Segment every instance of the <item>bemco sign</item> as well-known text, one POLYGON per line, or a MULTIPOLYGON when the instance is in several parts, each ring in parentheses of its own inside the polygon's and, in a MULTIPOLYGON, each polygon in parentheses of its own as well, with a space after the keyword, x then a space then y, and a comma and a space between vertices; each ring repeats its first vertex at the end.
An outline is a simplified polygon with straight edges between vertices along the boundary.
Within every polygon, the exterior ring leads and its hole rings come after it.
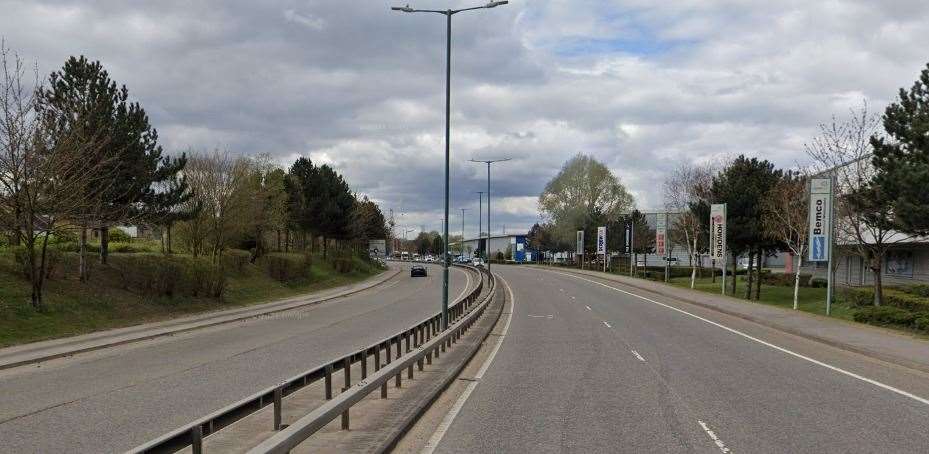
POLYGON ((831 179, 811 179, 809 214, 810 218, 809 233, 809 260, 817 262, 828 261, 829 255, 831 228, 831 179))
POLYGON ((711 237, 711 245, 710 252, 711 258, 724 261, 726 245, 725 241, 726 237, 726 204, 711 204, 710 221, 711 227, 710 231, 711 237))

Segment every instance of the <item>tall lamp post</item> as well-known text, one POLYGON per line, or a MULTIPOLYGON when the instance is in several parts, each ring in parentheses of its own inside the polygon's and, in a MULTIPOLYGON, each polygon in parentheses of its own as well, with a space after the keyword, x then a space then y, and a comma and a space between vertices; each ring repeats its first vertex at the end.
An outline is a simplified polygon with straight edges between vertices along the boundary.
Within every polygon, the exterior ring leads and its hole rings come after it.
POLYGON ((471 159, 470 162, 482 163, 486 163, 487 167, 487 217, 488 221, 487 237, 485 245, 485 257, 487 270, 490 272, 490 262, 489 251, 491 232, 490 201, 490 174, 491 164, 498 162, 503 162, 511 160, 511 158, 502 158, 504 159, 488 160, 479 160, 471 159))
POLYGON ((442 305, 442 330, 446 329, 448 325, 448 305, 449 271, 448 246, 449 234, 449 178, 450 134, 450 92, 451 54, 451 32, 452 16, 461 12, 482 9, 487 9, 507 4, 509 1, 492 1, 482 6, 459 9, 435 10, 415 9, 407 5, 403 7, 392 7, 391 10, 409 13, 415 13, 420 12, 441 14, 447 17, 447 32, 446 91, 445 166, 445 183, 444 220, 443 224, 444 232, 443 278, 442 305))
POLYGON ((479 222, 477 240, 477 256, 480 257, 481 255, 480 241, 482 234, 482 218, 483 210, 482 206, 483 198, 484 191, 476 191, 479 195, 479 222))

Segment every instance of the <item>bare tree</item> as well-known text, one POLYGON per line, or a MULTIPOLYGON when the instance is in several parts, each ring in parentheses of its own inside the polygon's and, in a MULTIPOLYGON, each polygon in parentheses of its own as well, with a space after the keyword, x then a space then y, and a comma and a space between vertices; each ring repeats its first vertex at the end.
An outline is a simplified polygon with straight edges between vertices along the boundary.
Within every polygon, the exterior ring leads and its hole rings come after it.
POLYGON ((182 230, 186 236, 188 247, 194 256, 209 252, 213 261, 218 262, 220 255, 228 246, 231 240, 248 229, 253 221, 249 219, 250 199, 248 192, 251 164, 247 158, 233 157, 227 152, 215 152, 207 154, 192 154, 183 172, 195 196, 189 203, 198 204, 201 208, 198 215, 192 219, 182 223, 182 230))
POLYGON ((95 146, 101 142, 87 139, 97 133, 86 128, 71 128, 64 130, 47 121, 48 117, 44 116, 35 94, 40 84, 36 70, 32 88, 23 84, 25 69, 20 58, 8 50, 3 42, 0 46, 0 85, 0 174, 0 214, 4 220, 4 225, 24 248, 21 258, 26 276, 32 284, 31 303, 37 309, 43 306, 43 291, 47 273, 48 241, 50 236, 69 227, 68 223, 87 210, 85 196, 106 187, 107 175, 101 170, 109 163, 104 152, 95 146), (105 158, 100 160, 89 160, 85 157, 92 153, 105 158))
MULTIPOLYGON (((864 102, 860 108, 852 110, 848 119, 842 120, 833 117, 831 124, 821 124, 819 134, 804 148, 814 163, 813 174, 832 175, 835 179, 836 244, 850 247, 869 264, 875 283, 875 305, 882 304, 882 267, 887 251, 896 244, 911 240, 912 236, 892 230, 890 207, 882 204, 863 204, 861 195, 868 191, 876 173, 871 161, 873 149, 870 142, 871 136, 882 137, 879 116, 869 112, 868 103, 864 102)), ((835 267, 828 272, 835 273, 835 267)))
POLYGON ((800 268, 802 260, 808 241, 808 227, 809 217, 807 194, 807 186, 809 179, 801 175, 789 172, 771 189, 763 202, 763 233, 773 240, 782 242, 790 249, 796 260, 794 283, 793 308, 798 310, 798 297, 800 278, 800 268))
POLYGON ((691 276, 690 287, 694 288, 700 257, 701 246, 699 242, 702 225, 702 221, 692 209, 699 202, 706 201, 714 172, 711 166, 696 166, 686 162, 672 172, 664 183, 664 190, 665 206, 667 210, 678 213, 670 224, 670 234, 673 244, 683 243, 687 246, 691 268, 691 276))

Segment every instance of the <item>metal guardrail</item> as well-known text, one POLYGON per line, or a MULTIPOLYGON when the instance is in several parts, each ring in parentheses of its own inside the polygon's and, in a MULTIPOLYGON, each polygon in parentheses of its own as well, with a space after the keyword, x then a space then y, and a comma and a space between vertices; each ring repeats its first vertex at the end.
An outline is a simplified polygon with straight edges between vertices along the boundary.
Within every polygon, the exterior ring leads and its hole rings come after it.
MULTIPOLYGON (((455 340, 463 333, 462 325, 463 319, 472 320, 475 312, 471 310, 484 288, 485 277, 490 286, 492 298, 494 286, 493 278, 484 269, 461 266, 479 273, 481 278, 473 290, 449 307, 450 329, 441 332, 441 313, 432 316, 403 331, 364 348, 285 380, 278 385, 269 387, 126 452, 129 453, 173 453, 190 446, 194 454, 201 454, 204 438, 270 405, 274 405, 274 430, 281 430, 282 398, 319 381, 324 380, 327 403, 320 408, 328 407, 333 401, 332 373, 344 369, 344 391, 337 398, 341 403, 347 394, 357 394, 356 387, 377 380, 382 396, 386 397, 388 378, 395 377, 398 387, 401 382, 402 369, 407 368, 409 378, 413 373, 413 362, 418 363, 419 370, 423 371, 423 359, 431 365, 434 350, 436 357, 446 349, 446 340, 450 346, 452 333, 458 333, 455 340), (361 380, 354 388, 351 384, 351 366, 357 362, 361 367, 361 380), (375 361, 375 371, 368 375, 368 356, 373 356, 375 361), (417 355, 411 362, 408 358, 414 347, 417 355), (441 341, 442 345, 426 350, 428 347, 441 341), (381 351, 384 352, 385 364, 381 364, 381 351), (407 356, 402 356, 403 343, 406 348, 407 356), (397 361, 391 362, 393 352, 397 361)), ((338 414, 342 414, 342 428, 347 429, 349 425, 349 407, 371 392, 369 390, 326 421, 331 422, 338 414)), ((486 304, 480 306, 481 313, 486 304)))
POLYGON ((327 394, 327 402, 247 452, 251 454, 286 454, 338 417, 342 415, 342 429, 348 429, 348 417, 350 408, 376 390, 380 388, 382 398, 387 398, 387 386, 392 377, 396 380, 396 386, 399 387, 404 370, 408 371, 408 378, 413 379, 414 363, 422 372, 424 359, 431 364, 433 353, 437 357, 454 343, 458 341, 464 334, 479 318, 494 299, 496 287, 493 277, 482 268, 482 274, 488 278, 489 292, 482 301, 475 306, 473 310, 458 313, 446 331, 434 333, 432 338, 419 337, 420 343, 412 351, 407 343, 407 353, 369 376, 363 378, 353 386, 349 386, 350 380, 346 377, 346 389, 331 400, 327 394))

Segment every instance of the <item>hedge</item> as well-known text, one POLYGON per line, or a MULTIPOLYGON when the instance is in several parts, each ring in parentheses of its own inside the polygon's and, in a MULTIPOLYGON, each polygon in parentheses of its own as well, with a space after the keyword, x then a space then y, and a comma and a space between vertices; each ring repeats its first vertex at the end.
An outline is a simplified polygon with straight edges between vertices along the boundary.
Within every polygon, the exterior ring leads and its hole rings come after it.
POLYGON ((916 314, 904 309, 890 306, 874 306, 858 309, 853 316, 855 321, 865 323, 880 325, 892 325, 908 327, 914 325, 916 318, 916 314))
POLYGON ((209 259, 178 256, 166 256, 158 254, 128 254, 111 256, 109 260, 110 266, 119 275, 121 287, 146 295, 171 297, 177 295, 218 298, 222 297, 226 280, 221 268, 211 263, 209 259))
MULTIPOLYGON (((925 312, 929 313, 929 298, 924 297, 898 289, 891 287, 883 288, 883 305, 890 306, 917 312, 925 312)), ((874 297, 874 292, 873 288, 850 288, 845 291, 846 300, 853 306, 860 307, 870 306, 873 305, 874 297)))
POLYGON ((310 255, 291 253, 269 253, 260 257, 257 262, 271 278, 281 282, 285 282, 300 278, 309 278, 312 263, 310 255))

